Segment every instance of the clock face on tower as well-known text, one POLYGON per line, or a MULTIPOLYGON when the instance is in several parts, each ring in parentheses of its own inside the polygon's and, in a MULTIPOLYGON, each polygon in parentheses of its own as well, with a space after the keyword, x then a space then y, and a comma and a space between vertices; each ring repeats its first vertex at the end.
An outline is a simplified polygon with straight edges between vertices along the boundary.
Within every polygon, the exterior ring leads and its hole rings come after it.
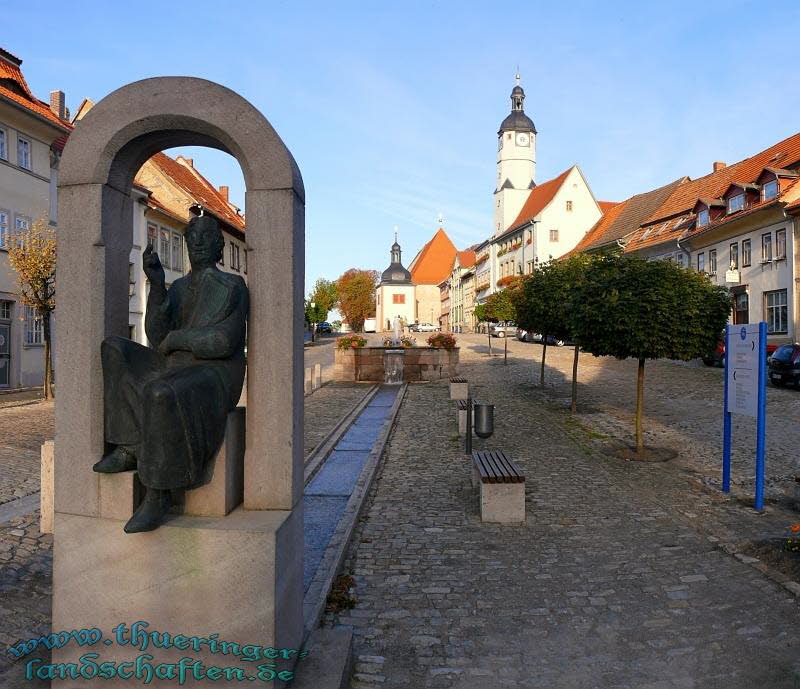
POLYGON ((516 146, 528 146, 530 142, 530 138, 528 134, 523 132, 521 132, 516 134, 516 146))

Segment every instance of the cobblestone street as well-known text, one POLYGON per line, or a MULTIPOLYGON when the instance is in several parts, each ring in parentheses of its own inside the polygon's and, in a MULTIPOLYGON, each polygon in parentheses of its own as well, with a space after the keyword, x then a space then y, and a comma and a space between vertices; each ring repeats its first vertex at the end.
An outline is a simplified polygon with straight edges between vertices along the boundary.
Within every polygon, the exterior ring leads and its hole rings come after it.
POLYGON ((708 422, 692 414, 701 406, 712 407, 719 372, 667 362, 648 364, 647 412, 667 428, 665 398, 673 398, 671 439, 687 431, 679 458, 663 464, 626 462, 602 452, 602 439, 589 418, 624 429, 635 383, 631 363, 599 360, 600 372, 585 366, 581 398, 596 411, 573 421, 558 401, 569 393, 558 366, 572 357, 572 349, 556 350, 546 392, 533 387, 532 352, 540 347, 509 342, 510 364, 485 356, 486 338, 462 338, 462 369, 478 399, 496 404, 496 435, 475 445, 507 450, 526 473, 526 526, 481 524, 477 499, 455 430, 455 413, 445 383, 410 386, 378 477, 354 538, 346 568, 355 577, 355 608, 334 618, 355 628, 357 665, 353 689, 447 687, 541 687, 549 689, 796 688, 800 682, 800 616, 793 591, 763 574, 764 564, 734 550, 740 539, 779 528, 797 517, 774 505, 761 517, 739 503, 702 489, 690 457, 705 422, 709 448, 719 432, 719 413, 708 413, 708 422), (685 389, 695 375, 702 384, 685 389))
MULTIPOLYGON (((39 533, 38 511, 0 524, 0 650, 0 688, 16 689, 26 684, 7 684, 3 674, 9 669, 11 658, 5 651, 10 644, 49 632, 51 601, 52 535, 39 533)), ((0 504, 39 491, 40 465, 40 445, 44 440, 53 438, 53 402, 41 402, 34 404, 0 408, 1 445, 0 450, 0 504)), ((360 384, 329 383, 305 398, 306 418, 305 450, 307 455, 323 440, 343 416, 349 412, 365 395, 370 386, 360 384)))

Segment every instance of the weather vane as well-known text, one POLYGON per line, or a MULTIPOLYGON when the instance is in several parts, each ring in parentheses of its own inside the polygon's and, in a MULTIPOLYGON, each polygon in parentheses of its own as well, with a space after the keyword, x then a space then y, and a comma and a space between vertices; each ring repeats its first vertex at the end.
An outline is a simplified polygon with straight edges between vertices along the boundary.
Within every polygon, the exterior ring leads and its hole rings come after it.
POLYGON ((520 78, 519 65, 517 65, 517 68, 515 77, 517 85, 518 87, 520 84, 520 78))
POLYGON ((440 212, 438 215, 438 222, 440 226, 443 226, 444 221, 443 216, 444 215, 440 212))

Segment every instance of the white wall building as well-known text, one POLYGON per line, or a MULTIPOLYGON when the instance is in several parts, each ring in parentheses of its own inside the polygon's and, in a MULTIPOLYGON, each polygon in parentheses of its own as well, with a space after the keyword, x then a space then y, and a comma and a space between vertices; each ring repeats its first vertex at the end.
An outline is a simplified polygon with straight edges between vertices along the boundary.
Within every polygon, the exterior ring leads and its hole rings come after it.
POLYGON ((394 318, 399 318, 407 324, 415 323, 415 286, 412 281, 411 273, 402 265, 401 246, 395 241, 391 248, 391 261, 389 267, 383 271, 380 282, 376 290, 376 328, 377 332, 393 330, 394 318))

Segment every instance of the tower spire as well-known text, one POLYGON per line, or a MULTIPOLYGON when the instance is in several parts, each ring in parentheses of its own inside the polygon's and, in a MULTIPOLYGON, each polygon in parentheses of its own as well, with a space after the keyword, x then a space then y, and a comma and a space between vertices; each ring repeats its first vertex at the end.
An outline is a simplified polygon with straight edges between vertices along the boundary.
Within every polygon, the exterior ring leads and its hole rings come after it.
POLYGON ((520 84, 520 78, 521 80, 519 69, 519 65, 517 65, 516 74, 515 73, 516 85, 519 86, 520 84))

